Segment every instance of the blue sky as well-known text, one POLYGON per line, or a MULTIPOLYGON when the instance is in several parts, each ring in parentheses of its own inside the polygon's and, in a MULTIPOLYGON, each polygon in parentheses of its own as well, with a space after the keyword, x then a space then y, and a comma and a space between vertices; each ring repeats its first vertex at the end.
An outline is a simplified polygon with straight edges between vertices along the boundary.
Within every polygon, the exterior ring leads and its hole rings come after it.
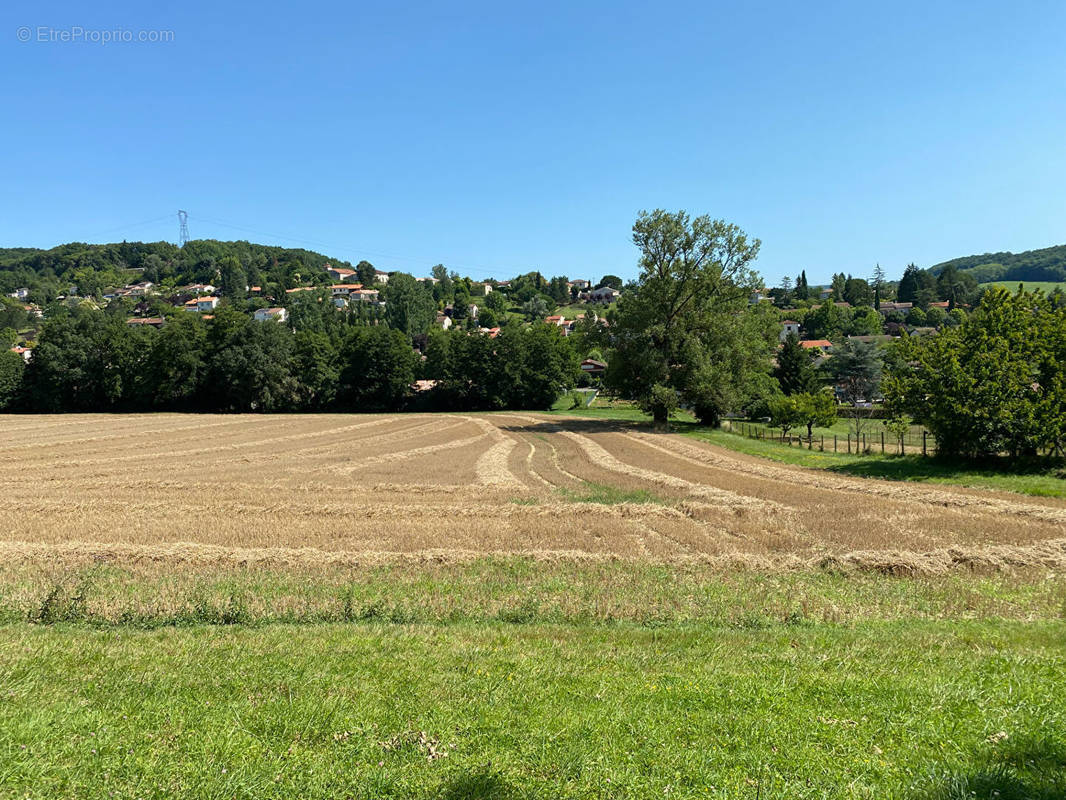
POLYGON ((67 241, 176 240, 176 209, 186 209, 193 238, 235 238, 316 249, 336 257, 424 274, 438 261, 473 277, 505 277, 533 268, 574 278, 637 274, 629 229, 640 208, 681 208, 730 220, 764 241, 758 266, 770 284, 805 269, 812 284, 840 271, 867 276, 878 261, 894 276, 911 260, 923 266, 974 252, 1030 249, 1066 242, 1066 3, 854 3, 318 3, 238 4, 189 1, 178 3, 6 3, 0 13, 0 73, 7 112, 2 131, 4 177, 0 208, 0 246, 50 246, 67 241), (79 27, 85 31, 172 30, 173 42, 153 43, 37 41, 79 27))

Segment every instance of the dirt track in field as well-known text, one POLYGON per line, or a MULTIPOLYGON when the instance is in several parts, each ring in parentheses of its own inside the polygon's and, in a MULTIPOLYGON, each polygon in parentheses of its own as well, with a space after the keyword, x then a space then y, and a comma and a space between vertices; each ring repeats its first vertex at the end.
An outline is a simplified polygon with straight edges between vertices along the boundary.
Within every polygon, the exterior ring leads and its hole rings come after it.
POLYGON ((447 559, 518 553, 544 558, 628 558, 766 566, 848 564, 890 571, 940 571, 957 566, 1066 565, 1066 502, 968 489, 852 478, 763 461, 683 437, 615 423, 516 413, 484 415, 277 415, 269 416, 105 415, 0 417, 0 519, 0 560, 86 558, 130 560, 363 563, 391 559, 447 559))

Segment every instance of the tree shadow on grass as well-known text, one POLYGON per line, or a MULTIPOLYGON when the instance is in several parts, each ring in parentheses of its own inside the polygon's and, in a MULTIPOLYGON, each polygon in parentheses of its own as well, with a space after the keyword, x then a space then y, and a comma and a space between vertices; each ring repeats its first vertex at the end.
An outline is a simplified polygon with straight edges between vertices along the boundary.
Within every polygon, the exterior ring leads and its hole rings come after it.
POLYGON ((516 800, 519 796, 512 785, 488 767, 484 767, 472 772, 462 774, 452 778, 445 783, 438 797, 442 800, 516 800))
POLYGON ((829 471, 861 477, 880 478, 899 480, 923 480, 941 478, 945 479, 986 472, 990 476, 1015 475, 1021 476, 1034 475, 1039 476, 1054 475, 1066 469, 1066 464, 1060 459, 1009 460, 1003 459, 976 463, 955 461, 917 455, 907 455, 898 457, 861 459, 851 463, 826 466, 829 471))
POLYGON ((533 423, 504 425, 499 426, 501 430, 511 432, 532 434, 543 433, 556 433, 564 431, 587 434, 615 432, 626 430, 645 429, 651 430, 650 423, 622 420, 562 418, 553 418, 533 423))
POLYGON ((1066 800, 1066 749, 1062 742, 1044 736, 1039 737, 1027 736, 986 745, 987 749, 968 770, 943 772, 935 775, 928 785, 915 791, 912 796, 924 800, 972 800, 976 798, 994 798, 998 800, 1066 800))

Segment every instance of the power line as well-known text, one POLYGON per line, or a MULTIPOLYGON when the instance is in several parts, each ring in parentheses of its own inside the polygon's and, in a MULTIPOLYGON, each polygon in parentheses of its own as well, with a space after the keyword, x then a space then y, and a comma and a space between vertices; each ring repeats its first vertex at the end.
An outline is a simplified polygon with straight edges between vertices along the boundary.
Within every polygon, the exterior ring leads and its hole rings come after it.
MULTIPOLYGON (((196 219, 223 227, 281 240, 311 245, 322 248, 326 248, 336 254, 345 252, 383 258, 424 264, 430 259, 377 252, 351 245, 337 245, 317 240, 268 232, 205 217, 199 216, 196 219)), ((452 267, 458 269, 471 272, 479 272, 490 276, 522 272, 523 268, 489 267, 478 265, 452 262, 452 267)), ((523 271, 531 271, 530 267, 523 271)))
POLYGON ((169 213, 167 215, 135 223, 124 225, 97 233, 85 240, 90 241, 93 239, 100 239, 109 234, 143 226, 154 223, 158 223, 173 218, 169 213))

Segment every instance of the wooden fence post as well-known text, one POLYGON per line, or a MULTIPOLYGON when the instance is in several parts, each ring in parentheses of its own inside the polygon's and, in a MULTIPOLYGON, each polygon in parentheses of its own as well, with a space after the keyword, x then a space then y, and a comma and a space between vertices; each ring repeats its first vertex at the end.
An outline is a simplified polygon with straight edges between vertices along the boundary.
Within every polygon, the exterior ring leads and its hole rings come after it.
POLYGON ((820 451, 823 452, 825 451, 825 442, 824 433, 821 437, 820 451))
POLYGON ((927 455, 927 431, 923 430, 922 443, 922 455, 925 456, 927 455))
POLYGON ((881 454, 884 455, 885 451, 885 442, 884 433, 882 430, 881 435, 881 454))
POLYGON ((838 452, 838 448, 837 435, 835 434, 833 435, 834 453, 838 452))

